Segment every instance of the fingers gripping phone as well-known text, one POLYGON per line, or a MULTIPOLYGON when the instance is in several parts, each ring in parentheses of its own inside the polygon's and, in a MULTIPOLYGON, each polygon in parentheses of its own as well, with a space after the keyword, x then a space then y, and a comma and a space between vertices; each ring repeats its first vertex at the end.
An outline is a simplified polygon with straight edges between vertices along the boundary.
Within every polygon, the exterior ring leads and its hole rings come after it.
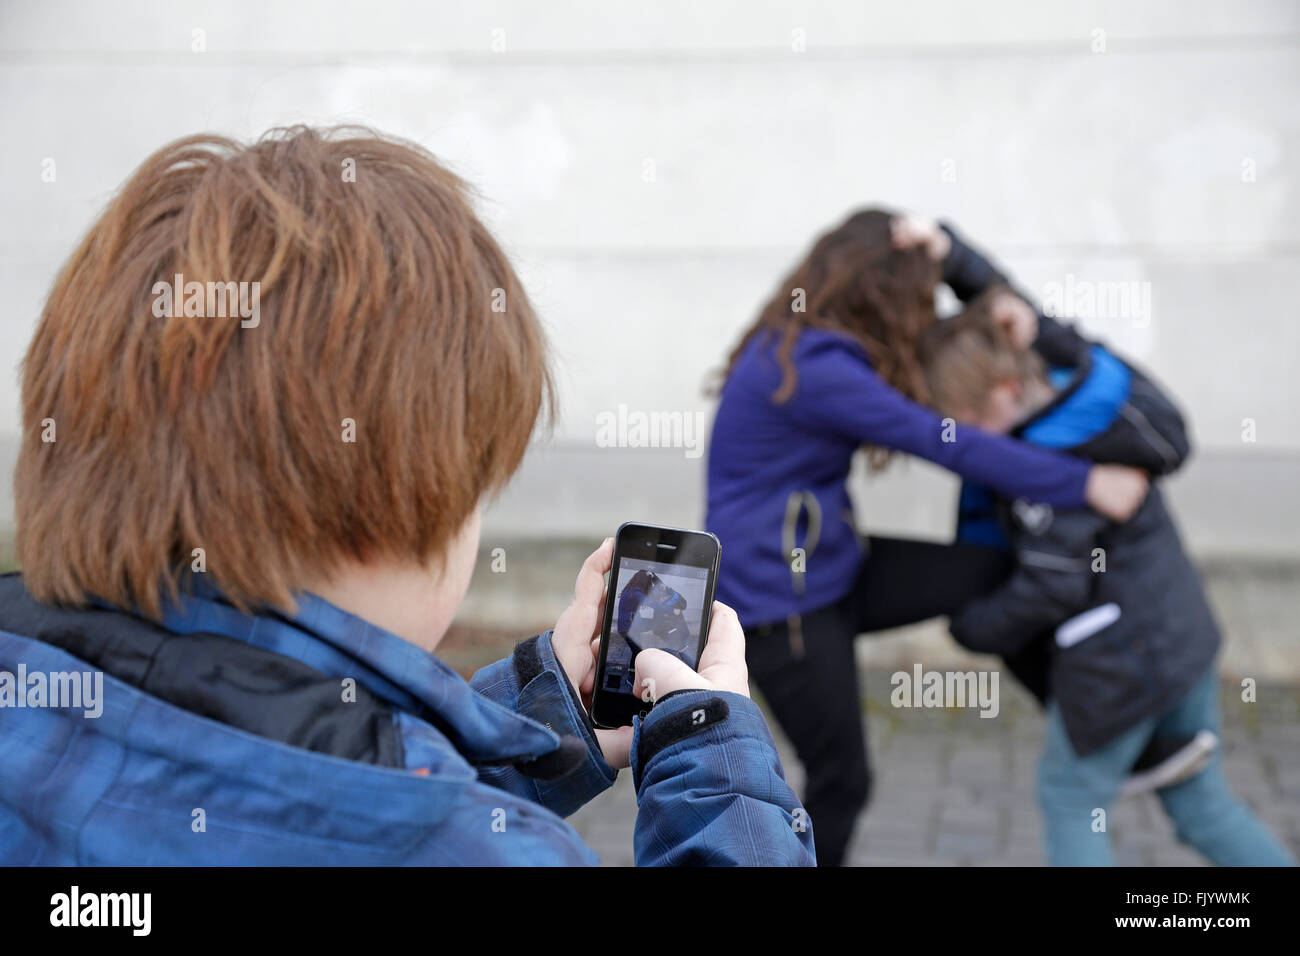
POLYGON ((674 655, 694 669, 706 644, 721 552, 717 538, 709 533, 626 522, 617 530, 609 579, 591 707, 592 722, 605 729, 630 725, 635 714, 645 716, 653 702, 647 690, 638 697, 635 686, 635 656, 643 650, 655 647, 674 655))

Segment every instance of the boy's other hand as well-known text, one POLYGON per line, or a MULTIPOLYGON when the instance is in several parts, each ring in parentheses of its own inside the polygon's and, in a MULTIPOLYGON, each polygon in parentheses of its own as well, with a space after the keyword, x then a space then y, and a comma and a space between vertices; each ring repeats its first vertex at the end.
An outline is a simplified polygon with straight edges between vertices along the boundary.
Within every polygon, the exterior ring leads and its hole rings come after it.
MULTIPOLYGON (((606 593, 604 577, 611 567, 615 539, 607 538, 597 550, 587 557, 576 579, 573 601, 559 617, 552 634, 552 647, 572 686, 577 689, 583 705, 589 713, 599 645, 599 631, 602 623, 606 593)), ((632 737, 632 727, 624 727, 614 730, 596 729, 595 734, 606 761, 617 770, 629 766, 632 737)))
POLYGON ((655 648, 643 650, 635 659, 636 693, 644 699, 655 701, 668 694, 678 690, 698 689, 728 691, 749 697, 744 634, 735 612, 730 607, 714 601, 709 636, 700 660, 698 673, 674 655, 655 648))
POLYGON ((1129 520, 1144 501, 1149 487, 1149 478, 1146 472, 1133 468, 1119 465, 1099 464, 1091 467, 1086 481, 1085 496, 1087 502, 1093 509, 1115 521, 1122 522, 1129 520))
POLYGON ((1037 337, 1039 329, 1038 316, 1034 308, 1018 295, 1011 292, 1004 292, 996 297, 991 309, 993 321, 1006 330, 1013 343, 1018 349, 1025 350, 1031 346, 1037 337))
POLYGON ((951 250, 951 239, 938 225, 936 221, 922 216, 908 214, 895 217, 890 222, 892 244, 896 249, 905 250, 917 247, 923 247, 934 261, 941 262, 946 258, 951 250))

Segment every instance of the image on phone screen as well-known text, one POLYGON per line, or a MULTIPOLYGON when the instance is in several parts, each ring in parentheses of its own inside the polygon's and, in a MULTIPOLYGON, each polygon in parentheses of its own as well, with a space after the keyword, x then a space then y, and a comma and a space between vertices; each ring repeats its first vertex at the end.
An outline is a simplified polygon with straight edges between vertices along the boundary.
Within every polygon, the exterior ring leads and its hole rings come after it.
POLYGON ((632 695, 634 678, 633 661, 641 649, 658 648, 674 655, 691 667, 695 668, 710 569, 624 557, 619 563, 616 583, 613 591, 615 604, 604 671, 604 690, 632 695))
POLYGON ((637 695, 635 661, 642 651, 656 648, 674 656, 695 670, 708 636, 721 549, 717 538, 710 533, 628 522, 621 526, 615 536, 615 548, 609 575, 595 682, 591 702, 591 715, 595 725, 608 728, 628 725, 637 715, 644 716, 652 705, 653 689, 645 686, 637 695))

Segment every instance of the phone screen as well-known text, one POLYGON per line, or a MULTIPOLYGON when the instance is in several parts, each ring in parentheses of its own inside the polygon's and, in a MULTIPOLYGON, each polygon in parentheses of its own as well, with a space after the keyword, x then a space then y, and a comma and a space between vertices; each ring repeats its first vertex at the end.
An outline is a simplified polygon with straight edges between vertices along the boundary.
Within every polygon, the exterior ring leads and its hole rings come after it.
POLYGON ((647 712, 651 703, 636 695, 634 665, 636 655, 644 649, 657 648, 675 656, 695 669, 707 637, 720 551, 716 537, 704 532, 628 524, 619 528, 608 584, 608 596, 592 705, 593 721, 602 727, 626 726, 634 714, 647 712))

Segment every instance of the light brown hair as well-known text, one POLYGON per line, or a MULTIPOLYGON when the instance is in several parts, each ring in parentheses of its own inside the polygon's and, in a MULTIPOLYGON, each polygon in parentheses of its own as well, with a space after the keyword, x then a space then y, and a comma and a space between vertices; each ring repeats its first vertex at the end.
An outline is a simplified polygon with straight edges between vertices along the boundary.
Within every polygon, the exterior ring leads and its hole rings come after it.
POLYGON ((132 175, 58 274, 24 361, 22 379, 23 436, 15 477, 17 551, 28 588, 40 600, 76 604, 97 598, 157 615, 202 548, 207 574, 239 607, 291 607, 294 589, 352 559, 437 560, 483 496, 499 488, 518 466, 542 406, 553 403, 543 332, 508 258, 473 212, 465 184, 420 147, 365 130, 293 128, 273 131, 251 146, 206 134, 179 140, 156 152, 132 175), (260 283, 260 320, 250 328, 236 318, 157 315, 158 285, 179 275, 186 281, 260 283))
POLYGON ((1044 374, 1044 364, 1035 351, 1017 348, 1006 329, 993 320, 993 306, 1000 295, 1016 295, 1005 285, 997 285, 988 289, 968 304, 958 316, 937 323, 927 332, 922 349, 930 405, 943 415, 955 415, 967 410, 977 413, 982 411, 993 389, 1002 382, 1015 381, 1024 384, 1044 374))

